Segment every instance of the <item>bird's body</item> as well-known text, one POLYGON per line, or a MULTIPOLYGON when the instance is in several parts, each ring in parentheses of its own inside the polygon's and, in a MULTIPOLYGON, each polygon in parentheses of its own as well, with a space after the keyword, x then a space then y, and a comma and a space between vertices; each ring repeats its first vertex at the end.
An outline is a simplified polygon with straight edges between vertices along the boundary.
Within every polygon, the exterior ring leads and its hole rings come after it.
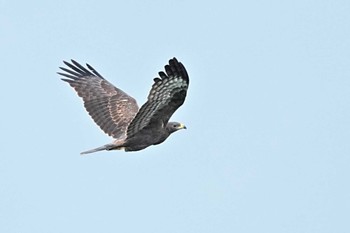
POLYGON ((136 100, 121 90, 115 87, 101 76, 94 68, 87 64, 87 69, 72 59, 72 63, 64 62, 70 69, 59 67, 67 73, 58 73, 68 78, 61 79, 70 84, 84 101, 84 106, 97 125, 107 134, 115 138, 115 142, 81 153, 85 154, 103 150, 115 150, 136 151, 144 149, 149 146, 159 144, 166 140, 170 134, 180 129, 186 128, 184 125, 176 122, 168 122, 171 116, 184 102, 188 88, 189 80, 187 72, 184 66, 174 58, 169 61, 169 65, 165 66, 165 72, 159 72, 159 77, 154 79, 154 83, 150 92, 146 103, 139 109, 136 100))

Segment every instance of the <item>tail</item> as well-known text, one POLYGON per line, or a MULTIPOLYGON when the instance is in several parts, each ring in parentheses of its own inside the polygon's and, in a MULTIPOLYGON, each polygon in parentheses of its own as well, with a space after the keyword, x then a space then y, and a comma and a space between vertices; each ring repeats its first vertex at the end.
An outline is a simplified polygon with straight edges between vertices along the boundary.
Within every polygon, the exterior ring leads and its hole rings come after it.
POLYGON ((120 149, 114 144, 112 143, 108 144, 107 144, 97 148, 86 151, 79 153, 82 155, 96 152, 104 150, 120 149))

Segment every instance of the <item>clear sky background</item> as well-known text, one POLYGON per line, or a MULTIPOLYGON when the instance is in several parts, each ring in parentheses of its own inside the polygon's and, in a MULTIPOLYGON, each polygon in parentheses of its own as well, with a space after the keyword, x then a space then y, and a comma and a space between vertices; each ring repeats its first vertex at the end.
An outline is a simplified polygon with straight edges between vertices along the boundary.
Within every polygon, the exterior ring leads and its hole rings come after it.
POLYGON ((136 1, 62 1, 0 1, 1 112, 0 131, 0 232, 8 233, 29 232, 39 233, 84 232, 206 233, 255 232, 282 233, 309 232, 350 232, 350 143, 350 0, 234 1, 162 1, 158 0, 136 1), (171 57, 177 57, 186 67, 190 76, 190 86, 186 102, 171 119, 185 123, 188 129, 175 133, 164 143, 136 153, 118 151, 79 156, 80 152, 112 141, 95 125, 83 108, 82 102, 73 91, 56 73, 64 60, 73 58, 82 63, 89 63, 111 82, 137 99, 140 106, 145 101, 154 78, 171 57))

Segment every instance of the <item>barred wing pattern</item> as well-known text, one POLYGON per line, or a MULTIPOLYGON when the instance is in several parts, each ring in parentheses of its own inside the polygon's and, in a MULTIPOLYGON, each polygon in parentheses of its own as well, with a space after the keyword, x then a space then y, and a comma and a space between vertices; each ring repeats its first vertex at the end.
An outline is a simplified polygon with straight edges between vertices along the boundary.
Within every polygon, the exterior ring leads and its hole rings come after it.
POLYGON ((169 60, 169 65, 165 66, 166 74, 163 71, 159 72, 159 79, 158 77, 154 79, 154 83, 148 97, 148 101, 142 106, 137 114, 130 124, 127 131, 127 137, 129 138, 134 136, 141 130, 145 128, 154 129, 158 129, 161 127, 165 127, 173 113, 183 104, 186 96, 189 83, 189 78, 185 68, 176 58, 169 60))
POLYGON ((94 68, 87 64, 87 69, 74 60, 71 60, 72 63, 64 62, 70 69, 62 67, 59 68, 67 73, 57 73, 68 78, 61 79, 69 84, 74 88, 77 93, 83 100, 85 108, 97 125, 107 134, 117 139, 126 137, 127 127, 138 112, 138 106, 134 98, 114 86, 102 77, 94 68))

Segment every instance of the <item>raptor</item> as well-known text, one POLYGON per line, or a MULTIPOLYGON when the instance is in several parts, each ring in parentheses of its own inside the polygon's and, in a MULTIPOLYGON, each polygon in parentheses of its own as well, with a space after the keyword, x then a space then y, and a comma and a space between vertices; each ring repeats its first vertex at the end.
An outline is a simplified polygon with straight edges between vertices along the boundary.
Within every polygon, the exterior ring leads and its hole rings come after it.
POLYGON ((59 67, 63 72, 57 72, 63 76, 62 80, 68 83, 77 93, 82 98, 85 108, 94 121, 105 133, 114 138, 114 142, 80 153, 86 154, 104 150, 114 150, 137 151, 144 149, 152 145, 156 145, 163 142, 173 133, 181 129, 186 129, 185 125, 181 123, 169 121, 174 112, 184 103, 189 85, 189 77, 185 68, 176 58, 172 58, 165 67, 165 71, 159 71, 159 77, 154 78, 154 82, 150 91, 146 102, 139 108, 135 99, 109 82, 92 67, 88 63, 85 67, 71 59, 71 63, 64 61, 65 67, 59 67))

